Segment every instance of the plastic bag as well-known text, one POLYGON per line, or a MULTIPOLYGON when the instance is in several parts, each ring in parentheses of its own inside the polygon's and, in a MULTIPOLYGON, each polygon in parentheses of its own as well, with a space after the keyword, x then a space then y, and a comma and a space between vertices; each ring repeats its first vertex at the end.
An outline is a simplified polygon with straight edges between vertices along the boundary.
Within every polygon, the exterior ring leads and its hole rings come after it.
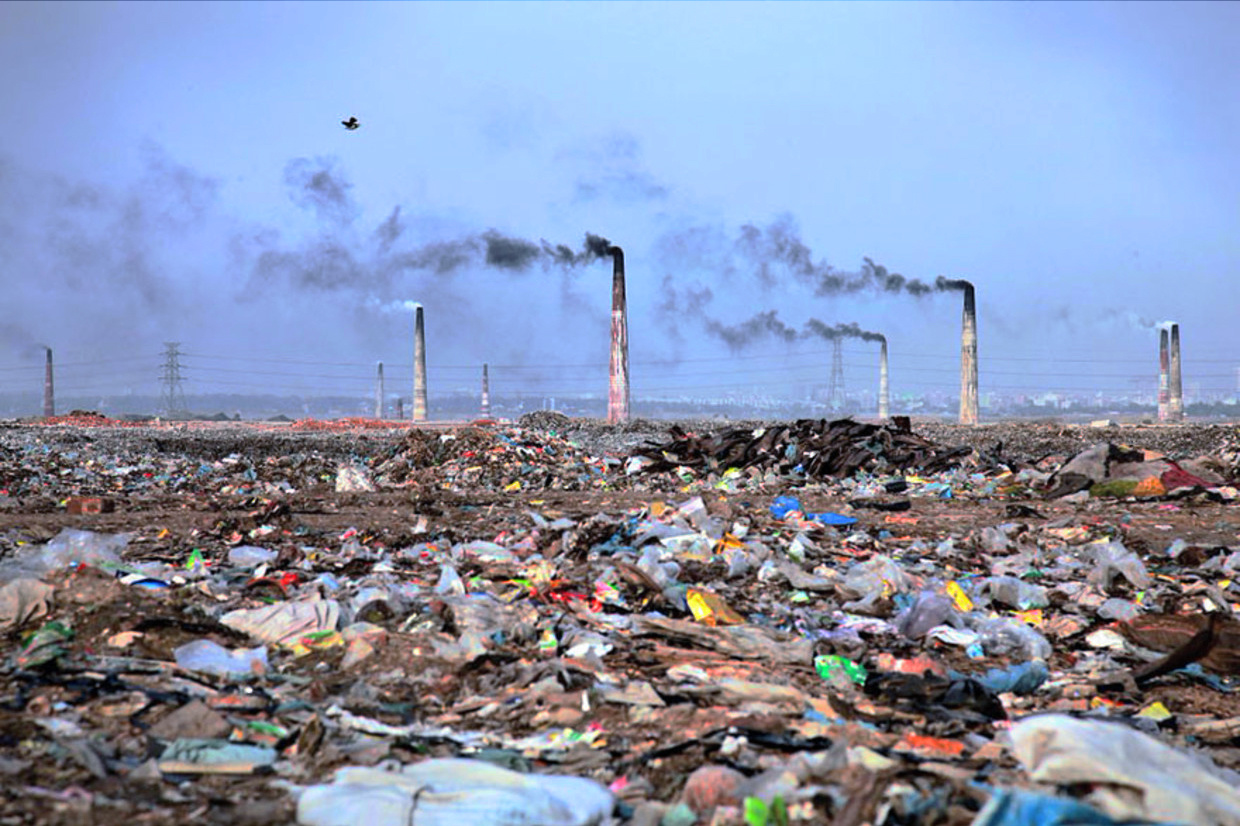
POLYGON ((896 617, 896 627, 900 634, 910 639, 917 639, 923 636, 936 626, 952 623, 958 613, 952 599, 946 595, 931 591, 924 591, 919 593, 913 603, 896 617))
POLYGON ((226 677, 236 677, 240 675, 254 675, 264 673, 268 667, 268 657, 266 647, 230 650, 210 640, 197 640, 181 646, 174 650, 174 657, 178 666, 190 670, 226 677))
POLYGON ((992 619, 984 619, 974 624, 982 648, 987 656, 1006 657, 1019 660, 1048 659, 1053 651, 1050 643, 1037 631, 1023 623, 1010 621, 1002 618, 992 619))
POLYGON ((576 777, 545 775, 524 775, 475 759, 435 759, 404 767, 399 773, 370 768, 348 767, 338 770, 331 785, 311 786, 298 799, 297 822, 306 826, 351 826, 361 823, 372 826, 502 826, 537 824, 544 826, 595 826, 608 819, 615 804, 610 792, 595 781, 576 777))
POLYGON ((1151 580, 1142 560, 1119 542, 1113 541, 1091 543, 1090 547, 1095 568, 1088 576, 1088 580, 1105 592, 1110 590, 1117 576, 1122 576, 1136 589, 1144 589, 1149 587, 1151 580))
POLYGON ((1014 576, 995 576, 987 579, 984 588, 993 601, 1007 607, 1023 611, 1033 608, 1047 607, 1049 603, 1046 589, 1041 586, 1026 582, 1014 576))

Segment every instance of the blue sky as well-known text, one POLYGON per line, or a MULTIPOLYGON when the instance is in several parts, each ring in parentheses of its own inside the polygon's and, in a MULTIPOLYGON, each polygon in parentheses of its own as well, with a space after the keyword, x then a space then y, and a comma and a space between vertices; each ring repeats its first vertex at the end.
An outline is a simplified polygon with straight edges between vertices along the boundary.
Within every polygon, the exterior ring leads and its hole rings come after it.
MULTIPOLYGON (((1230 55, 1240 24, 1238 3, 11 3, 0 4, 0 100, 10 124, 0 135, 0 268, 11 314, 0 364, 18 381, 40 342, 93 369, 64 379, 90 388, 155 389, 162 341, 182 341, 190 391, 347 387, 366 397, 373 361, 387 361, 394 383, 411 362, 406 298, 426 304, 432 391, 472 385, 484 360, 499 390, 528 386, 537 392, 606 391, 608 263, 565 269, 537 263, 522 273, 486 266, 476 255, 447 274, 407 265, 421 254, 486 233, 580 247, 586 231, 607 236, 627 252, 634 391, 717 394, 734 385, 793 395, 827 376, 830 345, 760 337, 736 351, 711 332, 766 310, 797 331, 811 318, 882 332, 891 342, 893 391, 957 390, 959 295, 817 294, 784 268, 737 252, 743 226, 797 237, 818 265, 856 273, 865 257, 911 279, 970 278, 979 290, 982 389, 1095 387, 1116 391, 1155 381, 1156 339, 1144 322, 1177 319, 1183 327, 1186 386, 1234 387, 1234 309, 1237 305, 1240 66, 1230 55), (351 133, 339 121, 352 114, 363 124, 351 133), (245 375, 269 360, 265 379, 245 375)), ((875 346, 845 342, 849 386, 873 383, 875 346)))

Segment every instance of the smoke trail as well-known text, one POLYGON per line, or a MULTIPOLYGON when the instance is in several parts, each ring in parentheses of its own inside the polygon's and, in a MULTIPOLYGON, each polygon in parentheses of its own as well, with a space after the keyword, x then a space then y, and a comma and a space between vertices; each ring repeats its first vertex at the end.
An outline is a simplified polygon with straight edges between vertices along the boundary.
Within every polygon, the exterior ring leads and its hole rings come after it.
POLYGON ((962 279, 950 279, 944 276, 938 276, 935 282, 935 289, 942 291, 970 291, 974 289, 974 285, 970 281, 962 279))
POLYGON ((689 286, 679 290, 676 288, 673 276, 669 273, 663 276, 658 293, 659 298, 655 305, 655 312, 662 321, 661 327, 673 341, 681 342, 685 340, 681 328, 687 319, 698 319, 702 317, 706 306, 713 298, 713 291, 708 287, 689 286))
POLYGON ((481 236, 486 246, 485 261, 487 266, 507 270, 522 271, 526 269, 544 253, 541 246, 525 240, 505 237, 492 229, 481 236))
POLYGON ((814 261, 811 250, 800 238, 795 224, 789 216, 782 216, 764 229, 751 224, 742 226, 736 248, 755 270, 760 283, 766 288, 779 284, 779 269, 787 271, 795 279, 812 288, 817 296, 851 294, 869 290, 879 290, 891 293, 905 293, 920 298, 934 289, 921 281, 890 272, 869 258, 864 258, 860 272, 847 272, 836 269, 824 260, 814 261))
POLYGON ((318 235, 293 248, 280 245, 278 233, 252 234, 248 241, 235 239, 236 257, 252 259, 250 284, 241 298, 254 298, 267 284, 285 282, 294 287, 324 291, 353 290, 369 296, 391 291, 406 274, 425 273, 447 278, 468 267, 484 267, 515 274, 527 272, 536 267, 574 270, 608 255, 612 246, 606 238, 587 232, 581 248, 508 236, 493 228, 454 239, 439 239, 414 248, 396 248, 405 231, 398 205, 371 233, 368 240, 345 232, 360 212, 351 195, 352 185, 338 169, 335 158, 296 158, 285 166, 283 178, 293 202, 315 211, 323 226, 318 235))
POLYGON ((833 341, 841 339, 855 339, 882 343, 886 340, 882 334, 862 329, 856 322, 829 325, 816 318, 810 318, 799 332, 778 318, 777 310, 768 310, 757 313, 746 321, 733 325, 726 325, 714 319, 703 319, 703 325, 709 334, 720 339, 734 352, 738 352, 760 340, 774 338, 789 344, 812 337, 833 341))
POLYGON ((1061 324, 1070 332, 1074 333, 1095 328, 1099 324, 1132 331, 1157 334, 1159 330, 1174 322, 1167 320, 1157 320, 1130 309, 1109 308, 1098 311, 1091 311, 1085 318, 1077 314, 1081 311, 1071 306, 1063 305, 1051 312, 1051 319, 1053 323, 1061 324))
POLYGON ((806 324, 802 337, 817 336, 830 341, 849 338, 866 341, 881 342, 885 341, 885 337, 880 333, 864 330, 855 322, 841 323, 831 326, 827 325, 820 320, 811 318, 806 324))
POLYGON ((877 291, 921 297, 934 292, 935 286, 890 271, 870 258, 864 258, 860 270, 853 272, 837 269, 823 259, 816 260, 810 248, 801 239, 796 224, 790 216, 783 215, 764 227, 749 223, 742 226, 734 240, 729 243, 718 232, 706 227, 693 227, 659 238, 656 248, 678 258, 680 270, 689 267, 709 270, 726 276, 743 271, 752 273, 763 289, 774 289, 789 279, 807 286, 818 296, 854 294, 866 291, 877 291))
POLYGON ((744 322, 734 325, 725 325, 713 319, 704 321, 707 332, 721 339, 734 352, 738 352, 761 338, 774 337, 782 339, 787 343, 794 343, 799 337, 798 331, 784 324, 777 316, 777 311, 770 310, 760 312, 744 322))
POLYGON ((865 280, 884 291, 894 293, 906 292, 919 297, 931 292, 931 287, 915 279, 908 279, 897 273, 891 273, 883 266, 875 263, 872 259, 866 256, 863 260, 862 275, 865 280))

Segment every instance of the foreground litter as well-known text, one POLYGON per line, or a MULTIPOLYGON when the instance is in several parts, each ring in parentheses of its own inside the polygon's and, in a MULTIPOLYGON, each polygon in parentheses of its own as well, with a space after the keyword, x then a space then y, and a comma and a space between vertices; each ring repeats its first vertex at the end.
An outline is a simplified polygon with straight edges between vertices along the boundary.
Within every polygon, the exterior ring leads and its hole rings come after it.
POLYGON ((1240 621, 1234 613, 1240 564, 1237 433, 1230 427, 1095 428, 1040 424, 964 429, 918 423, 833 421, 609 426, 540 412, 515 425, 411 430, 354 420, 314 425, 133 426, 78 412, 53 423, 0 428, 0 625, 6 645, 0 670, 0 818, 4 823, 493 824, 835 823, 839 824, 1240 823, 1240 621))

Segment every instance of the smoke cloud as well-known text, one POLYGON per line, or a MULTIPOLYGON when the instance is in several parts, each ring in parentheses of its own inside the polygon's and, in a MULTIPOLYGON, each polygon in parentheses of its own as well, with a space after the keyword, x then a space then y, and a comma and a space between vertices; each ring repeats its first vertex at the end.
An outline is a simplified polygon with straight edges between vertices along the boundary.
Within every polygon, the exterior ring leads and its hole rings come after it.
POLYGON ((787 343, 794 343, 800 337, 797 331, 783 323, 777 316, 777 310, 761 311, 744 322, 734 325, 726 325, 714 320, 706 320, 704 324, 708 333, 719 338, 735 352, 745 348, 757 340, 772 337, 780 339, 787 343))
POLYGON ((817 319, 811 319, 806 323, 803 337, 812 335, 833 341, 839 339, 856 339, 875 342, 886 342, 885 336, 880 333, 864 330, 854 322, 837 324, 832 326, 827 325, 817 319))
POLYGON ((688 320, 697 320, 704 316, 706 306, 711 302, 714 296, 713 291, 707 286, 696 287, 690 286, 678 290, 672 275, 669 273, 664 275, 659 288, 655 311, 663 321, 662 326, 672 340, 678 342, 684 342, 683 324, 688 320))
POLYGON ((609 254, 610 241, 588 232, 581 248, 508 236, 494 229, 446 240, 434 240, 413 248, 398 248, 398 242, 407 234, 399 205, 364 239, 349 230, 360 212, 351 196, 352 186, 331 158, 298 159, 285 166, 284 178, 294 204, 314 211, 322 225, 318 235, 292 248, 281 245, 279 232, 255 232, 233 239, 237 257, 251 262, 251 282, 240 298, 251 299, 261 295, 268 286, 278 284, 321 291, 352 290, 368 296, 393 291, 405 275, 423 273, 446 278, 468 267, 483 267, 513 273, 524 273, 536 267, 571 269, 586 266, 609 254))
POLYGON ((966 292, 974 290, 974 286, 970 281, 962 279, 950 279, 940 275, 935 282, 935 288, 940 291, 962 291, 966 292))
POLYGON ((336 168, 336 161, 331 158, 297 158, 287 163, 284 173, 284 181, 289 190, 290 199, 300 207, 314 209, 320 220, 335 225, 347 225, 357 217, 359 210, 351 195, 352 185, 336 168))
POLYGON ((809 319, 800 331, 781 321, 776 310, 760 311, 744 322, 732 325, 726 325, 714 319, 703 319, 703 325, 708 333, 724 342, 735 353, 759 341, 774 339, 789 344, 809 338, 820 338, 826 340, 856 339, 884 343, 886 337, 879 333, 865 330, 854 322, 829 325, 816 318, 809 319))
POLYGON ((787 282, 803 284, 820 297, 876 292, 923 297, 937 291, 962 290, 968 282, 942 278, 931 284, 890 271, 867 256, 857 271, 840 270, 821 258, 816 259, 811 249, 805 244, 793 219, 785 214, 766 226, 749 223, 742 226, 733 240, 727 240, 726 235, 707 227, 693 227, 670 234, 660 239, 656 248, 675 257, 682 268, 706 269, 730 278, 737 273, 751 272, 763 290, 772 290, 787 282))

